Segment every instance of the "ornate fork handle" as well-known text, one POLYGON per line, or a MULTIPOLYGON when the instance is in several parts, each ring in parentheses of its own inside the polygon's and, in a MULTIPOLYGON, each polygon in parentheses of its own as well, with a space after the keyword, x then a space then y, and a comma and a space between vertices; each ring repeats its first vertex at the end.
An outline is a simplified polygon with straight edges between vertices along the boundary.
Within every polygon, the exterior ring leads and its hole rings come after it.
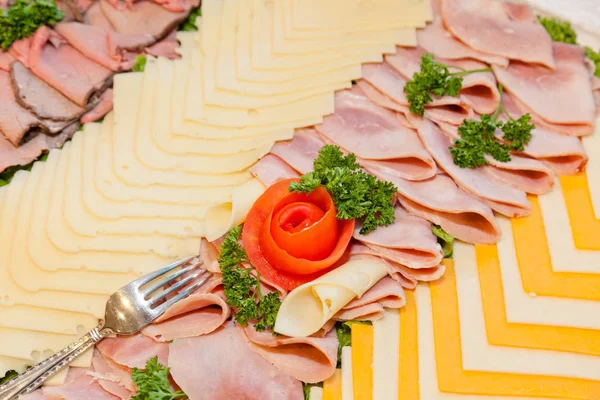
POLYGON ((19 396, 31 393, 44 383, 48 379, 57 373, 92 346, 106 336, 113 332, 109 329, 103 329, 105 323, 101 322, 98 326, 79 339, 62 350, 36 365, 17 377, 0 386, 0 400, 17 399, 19 396))

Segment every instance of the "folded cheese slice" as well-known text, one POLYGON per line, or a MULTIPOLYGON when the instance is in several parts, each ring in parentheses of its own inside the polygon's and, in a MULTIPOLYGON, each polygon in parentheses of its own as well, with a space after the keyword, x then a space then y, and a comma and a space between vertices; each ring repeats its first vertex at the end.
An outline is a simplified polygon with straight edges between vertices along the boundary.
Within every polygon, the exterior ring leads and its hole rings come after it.
POLYGON ((316 332, 340 310, 354 298, 359 298, 387 274, 385 263, 381 258, 364 255, 352 256, 349 261, 337 268, 315 280, 302 285, 290 292, 283 302, 278 313, 274 329, 278 333, 292 337, 307 336, 316 332))

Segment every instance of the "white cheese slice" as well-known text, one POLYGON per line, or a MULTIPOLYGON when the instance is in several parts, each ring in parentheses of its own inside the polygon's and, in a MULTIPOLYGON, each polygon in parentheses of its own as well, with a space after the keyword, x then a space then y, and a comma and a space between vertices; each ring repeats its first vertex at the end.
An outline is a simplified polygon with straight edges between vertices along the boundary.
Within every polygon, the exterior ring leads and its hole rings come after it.
POLYGON ((244 222, 247 215, 255 201, 264 193, 265 189, 264 185, 257 179, 253 179, 241 185, 233 190, 231 200, 215 204, 210 207, 207 212, 205 221, 206 225, 206 238, 210 241, 216 240, 225 234, 232 228, 244 222))
MULTIPOLYGON (((4 356, 0 356, 0 375, 4 375, 8 370, 14 370, 20 373, 25 371, 26 368, 35 364, 33 360, 20 359, 9 357, 4 356)), ((66 378, 68 373, 69 367, 67 367, 62 370, 44 382, 43 386, 59 386, 65 383, 66 378)), ((87 365, 83 364, 83 360, 79 361, 77 359, 78 364, 82 364, 77 366, 84 367, 89 367, 89 364, 87 365)), ((91 365, 91 359, 90 362, 91 365)))
POLYGON ((347 262, 339 267, 312 281, 298 287, 290 292, 285 298, 278 313, 274 329, 278 333, 294 337, 308 336, 316 332, 340 310, 353 299, 361 296, 370 288, 387 274, 385 263, 379 257, 365 256, 354 256, 347 262))
POLYGON ((600 220, 600 118, 597 118, 595 122, 595 130, 593 134, 582 137, 581 140, 589 159, 586 166, 586 173, 590 196, 596 218, 600 220))
POLYGON ((341 400, 354 400, 353 372, 352 361, 352 350, 351 346, 346 346, 342 348, 341 360, 342 380, 341 386, 342 396, 341 400))
MULTIPOLYGON (((6 328, 0 328, 0 336, 5 343, 10 343, 10 346, 0 346, 0 356, 29 360, 34 364, 38 363, 50 355, 63 349, 83 335, 83 333, 75 335, 67 335, 6 328)), ((87 362, 90 352, 88 352, 75 360, 73 366, 89 366, 91 362, 87 362)))
POLYGON ((81 137, 75 137, 73 141, 65 145, 56 166, 54 183, 49 201, 49 210, 46 230, 51 241, 58 248, 67 252, 78 252, 84 250, 107 251, 137 253, 146 253, 152 251, 165 257, 174 257, 181 258, 191 255, 196 254, 199 247, 199 240, 194 238, 180 238, 172 236, 164 236, 154 235, 150 236, 130 235, 116 235, 100 234, 94 237, 82 236, 73 231, 64 218, 64 198, 68 185, 66 181, 69 165, 69 158, 73 151, 77 157, 81 157, 81 137))
POLYGON ((89 314, 70 312, 48 308, 27 306, 23 305, 14 305, 10 306, 0 306, 0 327, 7 328, 28 330, 62 334, 77 335, 82 330, 91 329, 97 325, 98 319, 89 314))
POLYGON ((314 386, 310 388, 309 395, 309 400, 323 400, 323 388, 315 386, 314 386))
MULTIPOLYGON (((247 169, 269 151, 274 142, 265 143, 261 146, 237 153, 221 155, 175 154, 167 153, 161 150, 152 138, 151 132, 138 130, 134 150, 139 160, 149 168, 165 170, 177 170, 198 173, 230 173, 247 169)), ((169 132, 171 125, 171 103, 172 87, 174 80, 172 61, 165 59, 160 59, 147 62, 144 77, 141 112, 145 115, 152 116, 154 121, 150 131, 158 131, 169 132)), ((208 189, 205 198, 210 196, 208 189)), ((215 201, 209 198, 209 202, 215 201)))
POLYGON ((373 321, 373 392, 372 400, 398 400, 400 348, 400 317, 399 310, 395 309, 385 309, 383 318, 373 321))
MULTIPOLYGON (((29 232, 24 239, 27 245, 28 259, 41 269, 52 271, 67 269, 83 269, 91 271, 112 272, 125 272, 136 271, 142 273, 159 268, 172 262, 176 258, 165 258, 152 253, 117 253, 102 251, 96 251, 73 253, 64 252, 53 245, 46 232, 46 222, 48 218, 49 205, 47 201, 34 201, 31 216, 29 232)), ((36 188, 36 198, 49 199, 54 183, 54 171, 60 155, 60 150, 52 150, 45 164, 44 174, 36 188)), ((96 288, 101 287, 88 278, 83 284, 96 288)), ((103 293, 110 293, 114 287, 112 284, 106 288, 98 289, 103 293)))

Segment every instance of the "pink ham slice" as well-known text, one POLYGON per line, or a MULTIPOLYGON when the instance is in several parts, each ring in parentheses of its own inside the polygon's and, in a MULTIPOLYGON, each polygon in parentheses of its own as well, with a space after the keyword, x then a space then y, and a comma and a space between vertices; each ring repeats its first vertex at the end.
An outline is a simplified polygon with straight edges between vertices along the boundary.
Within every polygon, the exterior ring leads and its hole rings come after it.
POLYGON ((191 400, 219 400, 242 399, 284 400, 300 400, 304 399, 301 382, 280 370, 252 350, 244 338, 244 334, 230 322, 218 330, 208 335, 177 340, 170 344, 168 364, 173 378, 191 400))
POLYGON ((0 70, 8 72, 9 70, 10 72, 10 65, 15 59, 8 51, 4 51, 0 48, 0 70))
POLYGON ((135 385, 131 378, 131 370, 126 367, 120 366, 110 359, 103 356, 98 350, 94 350, 92 364, 94 371, 88 371, 88 375, 93 376, 104 390, 124 400, 129 400, 136 390, 135 385))
MULTIPOLYGON (((596 106, 596 117, 600 116, 600 80, 597 76, 593 75, 592 78, 592 84, 593 94, 596 106)), ((0 64, 0 69, 2 68, 0 64)), ((0 63, 1 65, 1 60, 0 63)))
POLYGON ((552 69, 555 67, 552 51, 552 40, 546 31, 538 22, 527 19, 512 19, 511 15, 515 16, 512 8, 504 6, 502 2, 490 0, 441 0, 441 15, 444 25, 449 32, 459 40, 468 46, 477 51, 527 63, 540 64, 552 69))
POLYGON ((142 330, 143 334, 148 336, 159 342, 167 342, 176 339, 204 335, 212 332, 223 324, 229 317, 231 313, 230 308, 220 295, 212 291, 222 284, 221 278, 212 278, 191 295, 175 304, 170 308, 152 324, 142 330))
POLYGON ((371 288, 360 298, 354 299, 335 315, 334 319, 343 321, 354 320, 363 320, 374 321, 380 319, 384 316, 384 308, 390 308, 395 309, 403 307, 406 303, 406 300, 403 288, 398 282, 389 277, 385 277, 378 282, 371 288))
POLYGON ((354 238, 378 251, 383 257, 412 268, 426 268, 433 267, 439 264, 443 258, 442 249, 432 231, 431 224, 422 218, 410 215, 398 205, 395 209, 395 222, 387 227, 381 227, 375 231, 365 235, 360 234, 361 224, 355 225, 354 238))
POLYGON ((155 57, 162 57, 170 59, 178 59, 179 55, 176 50, 178 49, 179 43, 176 36, 177 34, 177 29, 174 29, 168 36, 153 45, 146 48, 145 52, 155 57))
POLYGON ((251 324, 242 330, 252 350, 274 365, 281 371, 295 378, 308 383, 317 383, 325 380, 334 374, 337 362, 337 354, 338 342, 335 331, 331 331, 323 337, 303 337, 295 338, 283 336, 275 336, 269 331, 257 332, 251 324))
POLYGON ((434 175, 436 171, 435 163, 421 143, 415 131, 403 126, 394 113, 373 103, 367 98, 348 91, 336 92, 335 99, 335 113, 324 118, 323 123, 315 127, 318 132, 347 151, 355 154, 359 158, 369 160, 388 160, 402 166, 403 172, 407 179, 417 180, 426 179, 434 175))
POLYGON ((279 157, 299 173, 304 174, 313 170, 313 162, 318 156, 319 151, 325 144, 314 129, 309 128, 307 129, 297 129, 292 140, 278 142, 271 148, 271 153, 279 157))
POLYGON ((81 123, 84 124, 93 122, 97 121, 101 119, 112 110, 113 106, 113 89, 106 89, 102 94, 98 102, 93 109, 88 112, 81 117, 81 123))
POLYGON ((13 43, 9 49, 9 53, 17 60, 27 67, 29 67, 29 55, 31 44, 31 37, 29 37, 24 39, 18 40, 13 43))
POLYGON ((23 400, 47 400, 50 398, 44 394, 42 390, 43 389, 37 389, 37 390, 30 394, 22 396, 18 399, 23 400))
MULTIPOLYGON (((547 193, 552 189, 554 182, 554 173, 552 169, 540 161, 512 154, 510 162, 500 162, 491 157, 486 155, 486 159, 491 165, 480 167, 487 172, 497 180, 515 188, 529 193, 539 195, 547 193)), ((452 125, 439 123, 442 132, 452 139, 456 139, 460 138, 457 127, 452 125)), ((501 137, 502 134, 500 130, 497 134, 501 137)), ((529 143, 526 147, 528 149, 529 143)))
POLYGON ((87 369, 85 368, 71 367, 68 372, 66 380, 62 386, 46 387, 42 389, 43 393, 51 400, 79 400, 83 399, 94 400, 114 400, 118 398, 103 389, 93 376, 88 375, 88 371, 93 371, 93 368, 87 369))
POLYGON ((525 193, 509 186, 491 180, 489 172, 480 168, 472 169, 459 167, 454 164, 449 148, 452 144, 451 140, 441 132, 437 125, 426 119, 413 118, 410 122, 416 125, 420 136, 425 146, 440 166, 464 189, 479 197, 494 210, 509 217, 527 216, 530 212, 530 204, 525 193))
MULTIPOLYGON (((482 114, 493 114, 500 103, 501 99, 494 74, 491 72, 481 72, 469 74, 463 77, 463 81, 462 88, 459 93, 459 97, 477 113, 482 114)), ((467 70, 479 70, 487 68, 486 64, 477 61, 469 60, 447 60, 439 59, 443 63, 467 70)))
POLYGON ((147 360, 157 355, 159 363, 166 365, 167 361, 169 348, 167 344, 163 343, 159 343, 140 333, 130 336, 120 336, 116 338, 106 338, 97 344, 97 348, 103 355, 118 364, 131 368, 135 367, 144 369, 147 360))
POLYGON ((556 131, 562 133, 578 136, 589 134, 593 132, 595 122, 596 108, 590 78, 584 59, 584 49, 578 46, 561 43, 553 44, 556 68, 553 72, 541 67, 513 61, 506 70, 495 66, 494 71, 498 80, 512 94, 515 101, 523 113, 529 112, 532 116, 535 123, 556 131))
POLYGON ((215 273, 221 273, 220 267, 218 261, 219 253, 219 249, 215 248, 217 247, 204 238, 201 239, 200 251, 199 253, 203 268, 210 272, 215 273))
POLYGON ((298 173, 279 157, 273 154, 268 154, 250 168, 251 174, 261 181, 266 187, 268 187, 281 180, 299 177, 298 173))
POLYGON ((91 95, 105 86, 112 74, 110 70, 90 60, 70 45, 65 43, 59 36, 45 26, 38 29, 33 37, 29 59, 31 70, 36 75, 79 105, 85 107, 91 95))

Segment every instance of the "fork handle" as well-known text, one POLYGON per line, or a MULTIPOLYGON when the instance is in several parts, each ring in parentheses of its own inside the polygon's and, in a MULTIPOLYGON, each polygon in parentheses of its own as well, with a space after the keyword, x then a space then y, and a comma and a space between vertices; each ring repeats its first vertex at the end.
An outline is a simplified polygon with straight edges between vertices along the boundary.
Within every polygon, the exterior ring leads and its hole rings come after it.
POLYGON ((19 396, 31 393, 43 384, 48 379, 57 373, 88 349, 106 336, 113 332, 108 329, 103 329, 104 325, 102 321, 98 326, 79 339, 62 350, 34 366, 8 382, 0 386, 0 400, 18 399, 19 396))

